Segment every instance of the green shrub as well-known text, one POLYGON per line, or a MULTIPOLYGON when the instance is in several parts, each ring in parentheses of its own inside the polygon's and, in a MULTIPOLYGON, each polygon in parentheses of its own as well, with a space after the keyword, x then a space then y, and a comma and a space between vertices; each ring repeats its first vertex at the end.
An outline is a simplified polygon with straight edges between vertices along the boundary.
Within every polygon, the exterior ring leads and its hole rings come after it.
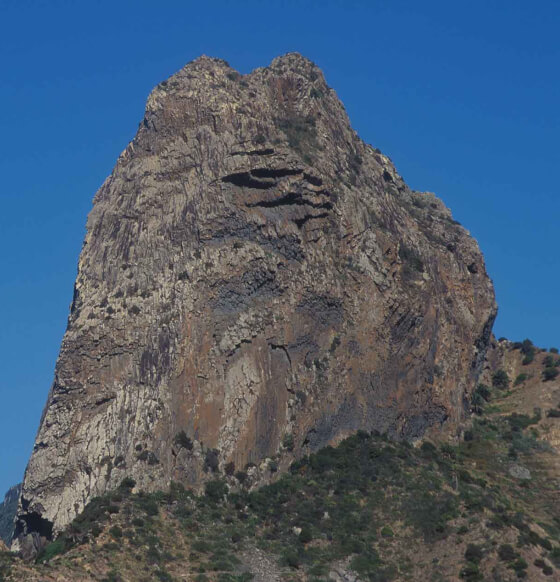
POLYGON ((187 436, 184 430, 182 430, 176 434, 174 440, 174 444, 179 447, 191 451, 193 448, 193 443, 191 439, 187 436))
POLYGON ((421 446, 420 449, 422 456, 427 459, 435 459, 438 455, 438 451, 434 444, 428 441, 424 441, 421 446))
POLYGON ((524 373, 520 373, 516 378, 514 383, 515 387, 524 382, 529 378, 528 374, 524 373))
POLYGON ((136 481, 133 479, 129 477, 125 477, 121 482, 118 488, 125 491, 129 491, 133 489, 136 485, 136 481))
POLYGON ((547 417, 554 418, 560 418, 560 409, 549 409, 547 413, 547 417))
POLYGON ((543 366, 546 367, 554 367, 556 366, 556 362, 555 358, 551 355, 547 355, 543 360, 543 366))
POLYGON ((484 551, 480 545, 470 543, 467 547, 465 554, 465 559, 470 562, 477 564, 481 561, 484 556, 484 551))
POLYGON ((206 540, 195 540, 192 544, 192 549, 198 552, 205 553, 210 553, 212 550, 212 545, 206 540))
POLYGON ((166 570, 160 569, 155 571, 155 574, 156 578, 162 582, 173 582, 173 578, 172 577, 166 570))
POLYGON ((555 547, 550 551, 549 558, 554 564, 556 567, 560 568, 560 547, 555 547))
POLYGON ((489 387, 483 384, 479 384, 473 393, 471 403, 473 411, 480 414, 483 409, 485 404, 490 401, 491 397, 491 393, 489 387))
POLYGON ((559 352, 558 348, 554 347, 551 347, 549 351, 554 354, 558 354, 559 352))
POLYGON ((238 471, 235 473, 235 477, 239 482, 240 484, 244 484, 246 481, 248 477, 248 475, 246 472, 242 471, 238 471))
POLYGON ((543 374, 543 380, 545 381, 549 381, 555 379, 560 373, 557 367, 546 367, 543 371, 542 376, 543 374))
POLYGON ((541 417, 540 412, 535 413, 533 417, 529 417, 528 415, 524 414, 513 413, 505 418, 510 425, 514 430, 524 430, 529 426, 538 423, 541 417))
MULTIPOLYGON (((288 117, 276 120, 276 124, 285 135, 290 146, 300 153, 308 155, 308 151, 317 149, 319 146, 317 139, 316 120, 312 115, 304 116, 294 114, 288 117)), ((304 159, 305 162, 310 162, 310 159, 304 159)))
POLYGON ((399 248, 399 252, 398 253, 400 258, 404 264, 403 275, 407 278, 415 278, 420 273, 424 273, 424 264, 419 255, 413 248, 409 247, 402 243, 399 248))
POLYGON ((536 350, 531 340, 525 339, 521 344, 521 352, 524 354, 524 358, 522 362, 523 365, 527 365, 531 363, 534 359, 535 354, 536 350))
POLYGON ((38 555, 36 559, 36 563, 42 563, 49 562, 53 558, 58 555, 63 553, 68 550, 71 546, 70 541, 63 536, 61 536, 54 541, 48 544, 38 555))
POLYGON ((217 449, 208 449, 205 454, 205 458, 204 467, 206 471, 217 472, 219 467, 219 453, 217 449))
POLYGON ((283 439, 282 443, 284 448, 291 452, 292 451, 294 450, 294 438, 292 434, 288 433, 286 433, 283 438, 283 439))
POLYGON ((520 557, 518 557, 509 567, 515 571, 518 577, 525 577, 526 573, 525 571, 528 567, 528 565, 524 558, 520 557))
POLYGON ((205 495, 210 499, 215 502, 220 501, 227 495, 228 491, 228 487, 225 481, 220 479, 210 481, 205 484, 205 495))
POLYGON ((461 578, 470 582, 478 582, 484 580, 482 573, 480 572, 478 564, 469 562, 464 566, 460 572, 460 576, 461 578))
POLYGON ((386 538, 390 538, 394 537, 394 533, 391 527, 387 525, 385 525, 381 530, 381 536, 386 538))
POLYGON ((543 574, 547 576, 552 576, 554 572, 553 568, 547 564, 543 564, 545 565, 541 567, 543 574))
POLYGON ((375 550, 371 549, 361 553, 352 559, 350 566, 356 573, 365 579, 374 580, 391 580, 393 577, 382 577, 383 573, 382 568, 382 562, 378 553, 375 550))
POLYGON ((304 544, 306 544, 312 541, 313 537, 311 529, 309 526, 305 525, 306 526, 303 526, 299 535, 299 540, 304 544))
POLYGON ((422 533, 426 541, 430 542, 445 538, 448 533, 447 522, 458 515, 458 500, 453 494, 446 492, 442 492, 438 493, 426 490, 420 490, 403 502, 402 506, 408 523, 413 526, 422 533))
POLYGON ((501 544, 498 550, 498 555, 500 559, 505 562, 511 562, 517 558, 518 554, 510 544, 501 544))
POLYGON ((301 562, 298 553, 294 550, 289 548, 284 551, 282 556, 282 560, 285 564, 291 568, 295 569, 299 568, 301 562))
POLYGON ((495 372, 492 376, 492 385, 497 388, 502 389, 507 389, 510 381, 507 373, 502 369, 495 372))
POLYGON ((139 508, 143 511, 149 516, 154 516, 158 515, 159 511, 159 507, 157 502, 155 498, 149 495, 143 494, 136 497, 136 502, 139 508))
POLYGON ((122 582, 122 577, 121 577, 116 569, 111 569, 107 574, 107 576, 102 579, 101 582, 122 582))

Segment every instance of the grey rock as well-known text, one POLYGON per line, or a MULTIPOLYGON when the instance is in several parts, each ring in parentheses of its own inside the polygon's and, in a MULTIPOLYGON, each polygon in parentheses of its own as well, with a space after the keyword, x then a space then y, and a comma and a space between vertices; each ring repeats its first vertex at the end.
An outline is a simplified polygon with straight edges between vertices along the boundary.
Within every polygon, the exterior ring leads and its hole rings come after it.
POLYGON ((430 430, 453 430, 462 420, 482 365, 496 311, 493 288, 476 242, 435 195, 410 191, 386 155, 363 142, 351 127, 343 106, 314 64, 297 54, 288 54, 243 77, 218 58, 199 57, 151 92, 140 128, 95 197, 80 258, 70 316, 35 446, 26 471, 18 515, 17 535, 35 532, 46 537, 66 526, 91 498, 117 486, 125 476, 132 476, 142 490, 166 488, 172 479, 197 488, 213 474, 205 462, 208 449, 217 450, 219 468, 232 461, 238 469, 278 455, 280 471, 294 458, 340 439, 359 429, 384 431, 392 438, 416 439, 430 430), (192 451, 179 447, 174 439, 181 430, 193 441, 192 451))
POLYGON ((532 478, 531 473, 529 469, 521 465, 517 464, 511 464, 508 469, 509 474, 513 477, 517 479, 524 480, 529 480, 532 478))

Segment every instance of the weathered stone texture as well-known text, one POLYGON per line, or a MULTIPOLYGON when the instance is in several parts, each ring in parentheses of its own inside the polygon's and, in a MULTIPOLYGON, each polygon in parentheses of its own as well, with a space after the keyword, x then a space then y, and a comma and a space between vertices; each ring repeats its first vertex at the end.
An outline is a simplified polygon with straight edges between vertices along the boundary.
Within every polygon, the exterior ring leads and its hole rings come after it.
POLYGON ((343 107, 317 67, 299 55, 291 54, 275 59, 270 66, 242 76, 220 60, 201 57, 152 90, 138 132, 95 197, 80 258, 73 303, 50 394, 24 481, 18 530, 63 527, 93 498, 131 475, 142 489, 156 489, 176 479, 195 486, 204 479, 207 450, 216 449, 221 467, 232 460, 238 468, 278 454, 281 471, 296 456, 338 440, 359 429, 386 431, 393 438, 420 438, 428 427, 456 426, 465 414, 465 397, 473 388, 483 361, 496 309, 492 285, 477 244, 435 195, 410 191, 387 157, 361 140, 351 128, 343 107), (174 436, 183 430, 193 442, 192 449, 174 444, 174 436))

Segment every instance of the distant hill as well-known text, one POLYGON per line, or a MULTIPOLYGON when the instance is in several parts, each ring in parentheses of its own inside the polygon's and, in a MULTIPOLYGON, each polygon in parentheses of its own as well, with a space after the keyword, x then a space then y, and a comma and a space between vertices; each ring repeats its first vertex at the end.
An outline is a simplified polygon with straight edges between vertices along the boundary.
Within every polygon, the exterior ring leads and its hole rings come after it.
POLYGON ((21 483, 10 488, 6 494, 4 500, 0 505, 0 538, 9 545, 13 532, 13 522, 21 489, 21 483))

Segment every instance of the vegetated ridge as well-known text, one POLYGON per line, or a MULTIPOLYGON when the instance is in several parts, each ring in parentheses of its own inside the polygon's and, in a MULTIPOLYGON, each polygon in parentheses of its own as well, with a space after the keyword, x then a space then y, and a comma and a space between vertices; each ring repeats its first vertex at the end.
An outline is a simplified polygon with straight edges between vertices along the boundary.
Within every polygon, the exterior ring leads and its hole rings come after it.
POLYGON ((50 582, 91 581, 120 582, 175 581, 215 582, 332 581, 475 581, 560 580, 560 508, 558 502, 558 461, 560 425, 560 387, 549 368, 560 369, 558 352, 540 350, 528 342, 516 344, 502 340, 492 344, 483 379, 471 401, 472 414, 460 439, 424 440, 420 447, 390 440, 386 436, 359 431, 335 447, 328 447, 294 462, 287 473, 272 484, 253 489, 254 466, 233 473, 230 466, 216 473, 199 496, 175 482, 165 491, 150 493, 139 491, 132 479, 125 479, 117 489, 91 501, 84 510, 31 565, 4 554, 5 579, 50 582))

